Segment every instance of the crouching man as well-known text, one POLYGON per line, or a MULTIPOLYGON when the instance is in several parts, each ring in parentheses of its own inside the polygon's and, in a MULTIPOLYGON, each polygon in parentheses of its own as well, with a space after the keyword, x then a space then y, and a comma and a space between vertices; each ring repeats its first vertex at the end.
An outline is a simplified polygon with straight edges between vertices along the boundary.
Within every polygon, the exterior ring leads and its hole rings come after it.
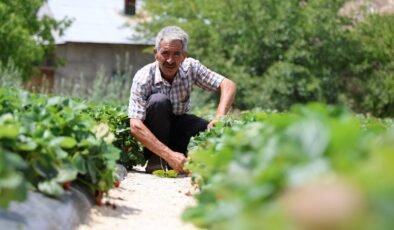
POLYGON ((214 126, 215 122, 229 111, 236 93, 236 86, 234 82, 219 74, 210 70, 195 59, 187 57, 188 37, 187 33, 177 26, 169 26, 164 28, 158 33, 153 51, 156 61, 143 67, 135 74, 131 88, 128 111, 131 133, 144 147, 144 156, 148 161, 145 171, 149 173, 166 166, 184 174, 184 164, 187 160, 187 147, 191 137, 197 135, 198 133, 214 126), (220 90, 220 100, 217 108, 215 120, 209 121, 188 113, 190 109, 190 98, 194 84, 208 91, 220 90))

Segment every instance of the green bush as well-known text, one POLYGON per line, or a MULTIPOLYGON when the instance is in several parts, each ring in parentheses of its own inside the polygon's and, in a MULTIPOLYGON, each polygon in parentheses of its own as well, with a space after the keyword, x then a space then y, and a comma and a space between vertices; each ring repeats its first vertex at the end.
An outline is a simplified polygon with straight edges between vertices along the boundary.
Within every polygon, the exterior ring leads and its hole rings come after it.
POLYGON ((347 77, 347 82, 344 87, 349 102, 356 111, 375 114, 375 116, 390 117, 394 117, 394 24, 394 15, 371 15, 353 29, 350 35, 353 40, 359 42, 359 46, 350 55, 352 58, 350 62, 350 70, 347 77))
POLYGON ((346 1, 341 0, 291 1, 254 0, 248 1, 189 1, 190 6, 185 8, 182 0, 164 1, 147 0, 145 7, 150 14, 155 15, 152 19, 141 24, 139 28, 147 37, 154 36, 162 26, 173 24, 178 25, 185 29, 190 35, 190 55, 198 59, 210 68, 234 80, 239 85, 235 106, 241 109, 261 108, 287 110, 292 104, 318 100, 330 104, 345 104, 358 112, 369 113, 378 116, 393 116, 393 44, 393 15, 384 16, 374 15, 365 18, 363 22, 357 23, 339 13, 346 1))

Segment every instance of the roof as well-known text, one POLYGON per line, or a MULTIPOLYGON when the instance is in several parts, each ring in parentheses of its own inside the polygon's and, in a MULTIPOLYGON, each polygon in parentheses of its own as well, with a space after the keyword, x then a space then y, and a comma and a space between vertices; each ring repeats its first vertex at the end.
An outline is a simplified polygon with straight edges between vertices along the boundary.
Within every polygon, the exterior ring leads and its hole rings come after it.
MULTIPOLYGON (((138 39, 132 36, 137 34, 135 30, 136 20, 132 17, 124 15, 124 0, 48 0, 41 8, 37 16, 47 15, 52 17, 57 20, 61 20, 67 18, 72 20, 71 26, 66 29, 63 36, 55 36, 55 44, 62 44, 70 42, 89 43, 129 44, 153 44, 152 40, 144 39, 138 39)), ((137 1, 137 12, 142 5, 142 0, 137 1)))

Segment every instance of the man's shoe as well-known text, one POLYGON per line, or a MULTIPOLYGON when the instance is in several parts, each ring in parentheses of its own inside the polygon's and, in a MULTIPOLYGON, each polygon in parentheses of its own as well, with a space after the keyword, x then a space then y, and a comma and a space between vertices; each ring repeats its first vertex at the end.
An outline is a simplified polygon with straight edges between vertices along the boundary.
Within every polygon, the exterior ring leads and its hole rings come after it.
POLYGON ((167 163, 163 160, 157 156, 152 156, 148 161, 147 166, 146 164, 145 172, 151 174, 156 170, 165 170, 166 168, 167 163))

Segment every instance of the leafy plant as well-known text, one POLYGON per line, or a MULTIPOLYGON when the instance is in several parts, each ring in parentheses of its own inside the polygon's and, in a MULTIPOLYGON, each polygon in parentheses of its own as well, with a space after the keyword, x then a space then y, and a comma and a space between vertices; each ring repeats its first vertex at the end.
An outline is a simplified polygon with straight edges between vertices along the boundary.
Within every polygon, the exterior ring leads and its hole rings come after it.
POLYGON ((104 104, 100 105, 91 105, 87 111, 91 117, 95 119, 98 122, 104 122, 108 124, 111 132, 115 134, 115 139, 113 143, 121 152, 120 154, 120 158, 118 162, 126 167, 126 169, 131 169, 137 165, 144 165, 146 161, 143 155, 142 147, 139 142, 137 142, 130 132, 129 123, 129 119, 127 113, 127 108, 123 106, 119 106, 112 104, 104 104))
POLYGON ((148 38, 155 36, 164 25, 180 25, 190 36, 189 53, 210 68, 234 80, 238 89, 235 106, 242 110, 256 107, 286 111, 294 104, 315 101, 331 104, 345 104, 357 112, 371 113, 375 116, 392 117, 393 66, 392 62, 393 15, 371 15, 358 23, 340 12, 346 1, 342 0, 289 1, 255 0, 248 1, 224 0, 209 1, 203 0, 189 2, 189 6, 186 10, 182 0, 166 1, 146 0, 144 7, 152 20, 146 20, 137 27, 148 38))
POLYGON ((168 178, 175 178, 179 175, 178 174, 175 170, 154 170, 152 174, 159 177, 168 178))
POLYGON ((0 207, 8 207, 10 201, 13 200, 21 201, 25 199, 27 195, 27 184, 24 178, 23 173, 26 169, 27 166, 25 161, 17 154, 11 151, 7 146, 11 146, 16 143, 16 138, 19 133, 19 128, 17 123, 11 114, 4 114, 0 116, 0 185, 0 207))
MULTIPOLYGON (((201 192, 196 195, 199 205, 186 210, 184 218, 203 228, 216 229, 283 229, 296 226, 307 229, 313 221, 315 229, 329 228, 336 229, 340 226, 347 228, 372 229, 374 221, 378 220, 383 229, 392 226, 390 211, 379 202, 392 203, 392 199, 385 195, 391 193, 393 188, 387 181, 380 183, 372 179, 386 175, 391 179, 392 163, 389 159, 393 152, 390 148, 392 135, 390 131, 392 126, 388 123, 370 118, 355 116, 347 108, 326 106, 321 104, 312 103, 304 106, 298 105, 293 107, 289 113, 245 113, 240 116, 240 121, 233 122, 231 126, 218 126, 194 139, 199 144, 192 148, 187 168, 193 172, 194 181, 200 185, 201 192), (298 215, 293 216, 291 210, 299 208, 303 204, 309 204, 308 195, 304 192, 296 206, 291 206, 295 203, 282 205, 287 196, 316 182, 329 185, 325 191, 341 190, 339 197, 350 195, 355 199, 353 204, 347 204, 346 210, 361 210, 363 201, 375 209, 360 215, 354 211, 349 211, 349 216, 343 219, 325 213, 317 219, 310 214, 307 221, 298 215), (364 194, 365 198, 357 198, 358 193, 364 194), (345 181, 343 185, 331 181, 345 181), (372 173, 366 180, 366 172, 372 173), (355 186, 354 190, 346 188, 355 186)), ((325 210, 329 213, 340 206, 336 203, 328 207, 318 202, 312 205, 318 210, 325 210)), ((315 195, 325 197, 323 190, 317 189, 315 195)))
MULTIPOLYGON (((11 116, 14 127, 4 126, 2 130, 2 137, 13 140, 1 141, 2 158, 10 164, 4 170, 4 177, 19 175, 21 180, 21 186, 26 183, 43 193, 53 197, 61 196, 64 192, 64 184, 77 181, 86 185, 92 192, 96 191, 105 192, 114 186, 116 171, 116 163, 119 158, 120 150, 110 143, 115 140, 115 135, 110 132, 108 125, 106 133, 102 133, 97 127, 102 128, 104 124, 98 125, 86 111, 88 106, 83 102, 68 98, 56 97, 48 97, 10 88, 0 88, 0 116, 8 121, 11 116), (21 170, 22 162, 25 167, 21 170), (12 132, 13 136, 6 132, 12 132), (18 159, 23 159, 19 163, 18 159)), ((26 191, 21 190, 16 193, 15 197, 5 196, 4 199, 8 202, 12 199, 22 199, 26 191)))
POLYGON ((43 0, 33 0, 28 2, 21 0, 2 0, 0 3, 0 45, 1 49, 0 56, 0 63, 6 66, 11 63, 12 63, 21 71, 23 79, 30 77, 34 70, 32 65, 39 63, 44 59, 45 55, 53 51, 54 45, 54 41, 53 34, 62 34, 63 31, 70 23, 69 19, 65 19, 59 22, 49 17, 38 17, 36 14, 44 2, 43 0))

